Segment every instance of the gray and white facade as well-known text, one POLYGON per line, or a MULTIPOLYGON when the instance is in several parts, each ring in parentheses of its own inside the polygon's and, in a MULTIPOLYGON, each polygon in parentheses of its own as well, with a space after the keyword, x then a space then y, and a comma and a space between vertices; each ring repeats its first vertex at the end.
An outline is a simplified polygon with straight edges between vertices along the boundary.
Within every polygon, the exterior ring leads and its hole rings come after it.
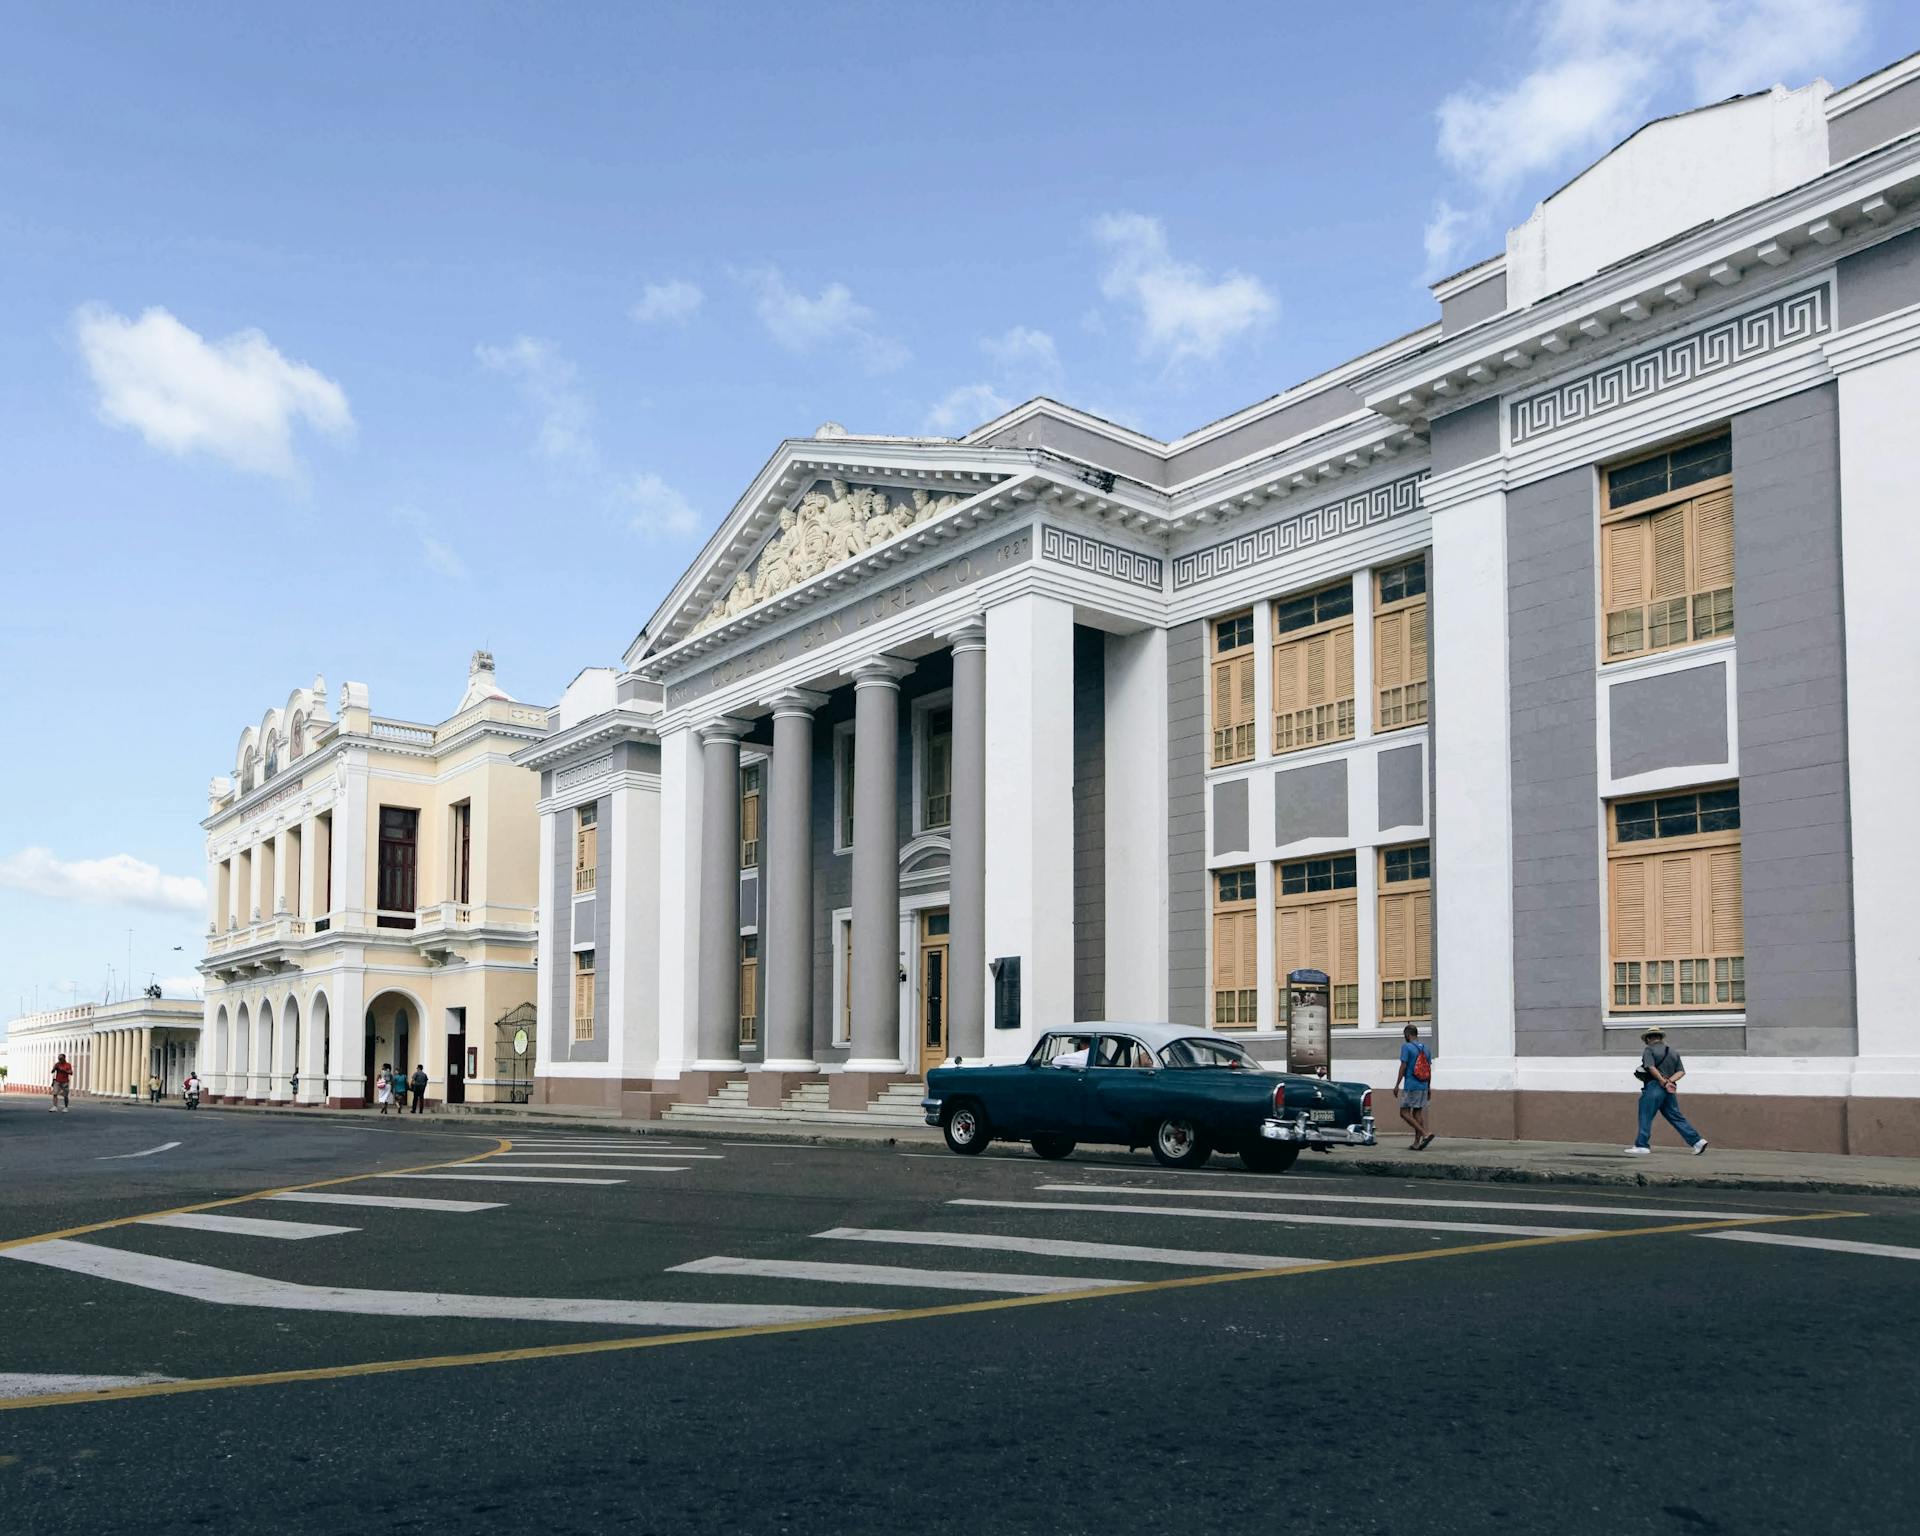
POLYGON ((1388 1084, 1404 1021, 1432 1037, 1444 1128, 1460 1134, 1620 1140, 1640 1030, 1656 1017, 1687 1056, 1694 1117, 1717 1143, 1827 1150, 1920 1152, 1920 1035, 1906 997, 1920 942, 1904 910, 1920 749, 1908 679, 1920 657, 1905 580, 1920 558, 1910 502, 1920 467, 1920 55, 1842 90, 1778 88, 1649 125, 1539 206, 1499 255, 1437 285, 1438 322, 1187 436, 1164 443, 1041 398, 956 441, 822 433, 782 443, 615 668, 584 674, 527 762, 543 771, 541 1096, 650 1114, 740 1077, 763 1106, 824 1080, 831 1103, 854 1108, 939 1059, 1017 1059, 1041 1030, 1080 1018, 1158 1018, 1243 1029, 1257 1054, 1284 1055, 1282 977, 1301 962, 1334 974, 1338 1074, 1388 1084))

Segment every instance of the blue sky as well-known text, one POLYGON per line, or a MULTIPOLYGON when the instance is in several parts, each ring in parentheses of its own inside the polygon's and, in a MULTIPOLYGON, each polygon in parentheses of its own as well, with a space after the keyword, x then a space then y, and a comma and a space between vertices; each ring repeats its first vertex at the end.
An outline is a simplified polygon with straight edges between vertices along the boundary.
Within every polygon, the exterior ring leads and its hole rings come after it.
POLYGON ((550 703, 580 666, 612 661, 778 441, 832 418, 859 432, 959 432, 1041 391, 1167 437, 1266 396, 1434 317, 1425 282, 1491 252, 1539 198, 1645 118, 1779 80, 1846 82, 1920 45, 1890 0, 1558 0, 1437 6, 851 5, 342 4, 8 5, 0 61, 0 820, 0 1012, 99 997, 113 975, 190 979, 204 921, 201 815, 242 728, 316 675, 367 682, 377 712, 435 721, 453 710, 472 647, 491 646, 509 691, 550 703))

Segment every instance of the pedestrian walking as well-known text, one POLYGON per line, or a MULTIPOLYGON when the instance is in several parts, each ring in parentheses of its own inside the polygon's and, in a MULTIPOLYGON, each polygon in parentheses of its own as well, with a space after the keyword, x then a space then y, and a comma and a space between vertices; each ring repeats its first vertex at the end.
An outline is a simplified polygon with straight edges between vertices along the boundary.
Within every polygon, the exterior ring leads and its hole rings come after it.
POLYGON ((423 1064, 418 1064, 411 1078, 412 1100, 412 1112, 418 1114, 422 1110, 429 1079, 423 1064))
POLYGON ((1425 1150, 1435 1138, 1428 1125, 1428 1111, 1431 1075, 1431 1059, 1427 1046, 1419 1040, 1417 1026, 1409 1024, 1404 1028, 1394 1091, 1399 1100, 1399 1116, 1413 1132, 1409 1150, 1425 1150))
POLYGON ((383 1063, 376 1081, 375 1096, 380 1112, 384 1116, 393 1100, 394 1080, 390 1064, 383 1063))
POLYGON ((1644 1030, 1641 1062, 1634 1075, 1642 1082, 1638 1106, 1638 1129, 1635 1143, 1624 1150, 1627 1155, 1650 1155, 1650 1133, 1656 1113, 1665 1117, 1696 1155, 1704 1153, 1709 1143, 1689 1122, 1681 1111, 1677 1096, 1677 1083, 1685 1075, 1682 1055, 1665 1044, 1663 1028, 1655 1025, 1644 1030))
POLYGON ((74 1068, 64 1053, 60 1053, 51 1070, 50 1084, 53 1101, 50 1105, 50 1112, 70 1112, 70 1091, 74 1068))
POLYGON ((159 1076, 154 1073, 150 1073, 147 1082, 148 1095, 151 1103, 158 1104, 161 1098, 161 1084, 159 1076))

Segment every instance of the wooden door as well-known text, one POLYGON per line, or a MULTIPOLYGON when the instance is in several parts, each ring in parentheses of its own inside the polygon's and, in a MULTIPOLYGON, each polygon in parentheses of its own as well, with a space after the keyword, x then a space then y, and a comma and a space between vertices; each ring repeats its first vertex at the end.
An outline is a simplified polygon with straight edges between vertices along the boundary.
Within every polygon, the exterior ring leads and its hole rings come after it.
POLYGON ((920 925, 920 974, 919 979, 921 1062, 922 1073, 939 1064, 950 1054, 947 1035, 949 914, 946 910, 924 913, 920 925))
POLYGON ((464 1103, 465 1071, 465 1008, 449 1010, 449 1026, 447 1036, 447 1065, 444 1079, 447 1101, 450 1105, 464 1103))

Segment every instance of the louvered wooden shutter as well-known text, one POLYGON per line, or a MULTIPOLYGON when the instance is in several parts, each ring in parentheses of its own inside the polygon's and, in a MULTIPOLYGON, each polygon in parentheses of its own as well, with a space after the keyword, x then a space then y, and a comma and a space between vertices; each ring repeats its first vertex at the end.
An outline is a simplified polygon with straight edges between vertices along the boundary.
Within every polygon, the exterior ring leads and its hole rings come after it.
POLYGON ((592 1038, 595 1007, 595 978, 592 968, 576 970, 574 994, 574 1036, 576 1040, 592 1038))
POLYGON ((1692 956, 1703 952, 1700 945, 1701 927, 1697 903, 1696 858, 1691 853, 1659 858, 1657 866, 1660 911, 1658 954, 1664 957, 1692 956))
POLYGON ((1643 858, 1614 860, 1609 867, 1609 902, 1612 956, 1616 959, 1638 959, 1648 956, 1647 881, 1650 861, 1643 858))
POLYGON ((1351 623, 1331 632, 1332 662, 1332 674, 1329 680, 1329 696, 1336 700, 1350 700, 1354 694, 1354 638, 1351 623))
POLYGON ((1347 984, 1354 982, 1358 973, 1357 950, 1357 901, 1350 899, 1333 904, 1330 914, 1334 931, 1332 949, 1333 964, 1328 967, 1329 973, 1338 983, 1347 984))
POLYGON ((1379 903, 1379 947, 1382 979, 1402 979, 1410 974, 1411 937, 1409 927, 1411 898, 1404 896, 1383 896, 1379 903))
POLYGON ((1677 506, 1655 513, 1651 520, 1652 572, 1650 597, 1655 601, 1684 595, 1688 592, 1687 543, 1687 507, 1677 506))
POLYGON ((1293 971, 1307 965, 1306 952, 1306 910, 1298 907, 1285 907, 1276 912, 1276 967, 1279 978, 1283 979, 1293 971))
POLYGON ((1304 670, 1306 650, 1306 642, 1295 641, 1277 645, 1274 649, 1273 682, 1275 711, 1284 714, 1296 711, 1305 706, 1307 689, 1304 670))
POLYGON ((1428 664, 1427 645, 1427 604, 1423 601, 1407 610, 1408 661, 1407 666, 1408 682, 1418 684, 1427 681, 1428 664))
POLYGON ((1432 949, 1432 893, 1418 893, 1411 897, 1412 977, 1431 978, 1433 970, 1432 949))
POLYGON ((1306 703, 1316 705, 1327 703, 1332 696, 1333 680, 1329 670, 1331 651, 1328 635, 1318 634, 1305 641, 1306 703))
POLYGON ((1381 690, 1401 686, 1407 681, 1405 660, 1406 634, 1409 611, 1398 610, 1376 618, 1374 636, 1374 664, 1376 684, 1381 690))
POLYGON ((1736 848, 1708 852, 1708 900, 1707 923, 1709 951, 1718 955, 1738 955, 1744 953, 1744 937, 1741 850, 1736 848))
POLYGON ((1694 502, 1696 561, 1695 590, 1712 591, 1731 586, 1734 580, 1733 497, 1730 488, 1702 496, 1694 502))
POLYGON ((1610 611, 1643 605, 1647 599, 1645 567, 1646 555, 1647 523, 1642 519, 1607 525, 1603 530, 1603 564, 1607 579, 1606 608, 1610 611))

